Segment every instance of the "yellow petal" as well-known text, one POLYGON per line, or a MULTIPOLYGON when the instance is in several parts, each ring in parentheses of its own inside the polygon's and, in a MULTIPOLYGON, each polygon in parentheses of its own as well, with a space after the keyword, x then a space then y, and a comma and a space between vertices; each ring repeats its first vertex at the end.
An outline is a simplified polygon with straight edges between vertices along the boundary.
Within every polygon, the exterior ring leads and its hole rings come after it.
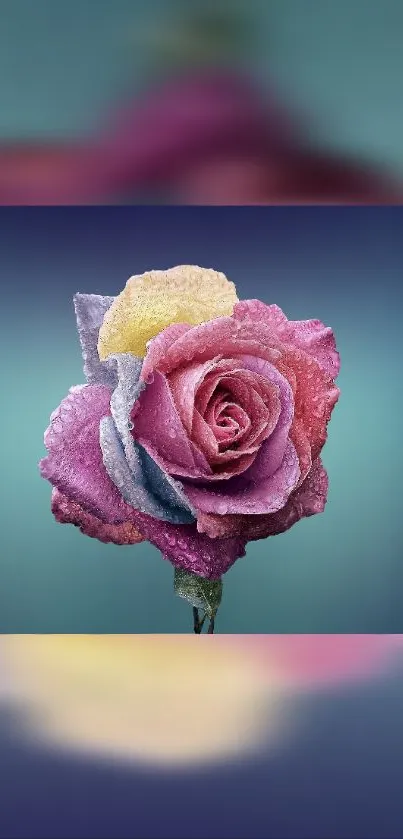
POLYGON ((237 300, 235 285, 227 280, 223 273, 194 266, 182 265, 163 271, 151 271, 138 276, 131 277, 106 314, 99 333, 98 350, 100 359, 104 361, 111 353, 130 352, 139 356, 145 356, 147 342, 168 326, 175 323, 186 323, 195 325, 216 317, 230 315, 237 300))

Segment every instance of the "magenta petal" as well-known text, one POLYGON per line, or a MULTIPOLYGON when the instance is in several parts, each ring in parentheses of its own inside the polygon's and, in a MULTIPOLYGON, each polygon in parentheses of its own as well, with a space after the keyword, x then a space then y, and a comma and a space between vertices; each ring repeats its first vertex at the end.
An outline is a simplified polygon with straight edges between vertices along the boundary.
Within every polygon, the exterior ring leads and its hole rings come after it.
POLYGON ((112 543, 120 545, 132 545, 144 541, 144 537, 139 533, 133 523, 128 521, 117 524, 112 524, 106 523, 84 509, 75 501, 60 493, 58 489, 53 487, 51 501, 51 510, 56 519, 60 523, 68 523, 80 528, 81 532, 88 536, 95 538, 104 543, 112 543))
POLYGON ((283 461, 280 467, 274 474, 257 484, 253 483, 247 484, 244 480, 244 474, 240 478, 223 485, 222 491, 216 488, 208 488, 193 486, 188 483, 184 486, 184 491, 195 510, 204 513, 216 513, 220 515, 233 514, 265 514, 275 512, 285 505, 290 494, 296 487, 300 474, 299 462, 295 448, 292 443, 288 441, 283 461), (235 488, 237 480, 240 488, 235 488))
POLYGON ((153 381, 142 391, 137 401, 133 414, 134 429, 132 433, 135 439, 148 451, 150 455, 158 457, 158 464, 171 474, 198 477, 211 474, 211 470, 205 457, 190 441, 177 410, 172 393, 165 377, 155 370, 153 381))
POLYGON ((127 507, 105 469, 103 462, 99 439, 99 427, 101 418, 110 414, 110 400, 111 394, 108 388, 102 385, 87 385, 72 388, 57 410, 52 414, 50 426, 45 433, 45 444, 49 453, 40 463, 40 470, 43 477, 47 479, 65 495, 102 520, 111 523, 123 522, 128 519, 126 511, 127 507))
MULTIPOLYGON (((198 533, 195 526, 187 526, 188 530, 177 529, 172 525, 168 525, 165 531, 163 523, 139 513, 137 517, 142 519, 148 538, 174 566, 217 580, 237 559, 245 554, 243 539, 239 537, 210 540, 209 538, 198 533)), ((145 537, 139 534, 135 525, 130 520, 117 524, 105 523, 62 494, 56 489, 52 490, 52 511, 58 523, 70 523, 80 528, 83 533, 102 542, 123 545, 131 545, 144 541, 145 537)))
POLYGON ((197 525, 201 532, 208 534, 211 538, 237 536, 244 537, 246 541, 250 541, 262 539, 285 532, 301 519, 319 513, 323 512, 327 500, 328 482, 327 475, 319 457, 301 484, 293 491, 284 507, 274 513, 265 515, 233 515, 199 514, 197 525))
POLYGON ((331 328, 326 326, 319 320, 289 321, 283 311, 276 305, 267 305, 258 300, 246 300, 236 303, 234 310, 234 317, 241 321, 245 319, 255 321, 269 326, 272 330, 274 335, 282 342, 303 350, 316 360, 324 371, 333 378, 337 377, 340 369, 340 359, 336 347, 334 335, 331 328))
POLYGON ((250 515, 242 528, 242 533, 248 541, 256 540, 285 532, 301 519, 323 512, 327 501, 328 483, 328 477, 320 458, 317 458, 303 483, 293 492, 285 506, 280 510, 272 515, 253 518, 250 515))

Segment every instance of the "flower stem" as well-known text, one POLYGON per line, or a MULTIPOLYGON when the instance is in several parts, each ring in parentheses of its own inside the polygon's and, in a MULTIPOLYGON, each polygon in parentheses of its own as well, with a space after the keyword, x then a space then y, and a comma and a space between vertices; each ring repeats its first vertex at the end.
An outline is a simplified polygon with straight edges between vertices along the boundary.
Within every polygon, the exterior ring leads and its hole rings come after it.
MULTIPOLYGON (((207 616, 207 613, 204 614, 202 620, 200 620, 198 607, 193 607, 194 634, 195 633, 200 635, 207 616)), ((207 632, 209 634, 213 634, 215 625, 215 617, 211 616, 207 632)))
POLYGON ((194 633, 199 634, 201 633, 201 628, 199 618, 199 613, 197 608, 193 606, 193 613, 194 629, 194 633))

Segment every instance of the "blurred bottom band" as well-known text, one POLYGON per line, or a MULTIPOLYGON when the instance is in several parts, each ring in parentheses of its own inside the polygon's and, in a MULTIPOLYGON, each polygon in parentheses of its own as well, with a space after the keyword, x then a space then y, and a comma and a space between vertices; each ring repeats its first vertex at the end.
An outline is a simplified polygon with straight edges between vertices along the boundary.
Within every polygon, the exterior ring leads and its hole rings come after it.
POLYGON ((120 762, 159 765, 198 765, 255 754, 262 748, 280 748, 295 732, 295 722, 301 723, 301 697, 323 690, 347 689, 358 680, 373 680, 403 662, 403 636, 373 635, 198 636, 150 635, 9 635, 0 637, 0 708, 13 716, 18 737, 42 747, 78 752, 120 762))

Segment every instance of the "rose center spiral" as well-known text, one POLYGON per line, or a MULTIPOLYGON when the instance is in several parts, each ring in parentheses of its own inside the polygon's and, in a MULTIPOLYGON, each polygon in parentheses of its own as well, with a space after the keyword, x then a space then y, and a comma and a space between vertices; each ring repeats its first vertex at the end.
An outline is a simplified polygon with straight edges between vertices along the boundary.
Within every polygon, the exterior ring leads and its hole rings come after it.
POLYGON ((249 431, 251 424, 250 418, 244 408, 239 404, 230 391, 222 387, 218 387, 213 394, 208 404, 204 418, 213 432, 218 444, 220 451, 224 451, 229 447, 236 448, 247 431, 249 431))

